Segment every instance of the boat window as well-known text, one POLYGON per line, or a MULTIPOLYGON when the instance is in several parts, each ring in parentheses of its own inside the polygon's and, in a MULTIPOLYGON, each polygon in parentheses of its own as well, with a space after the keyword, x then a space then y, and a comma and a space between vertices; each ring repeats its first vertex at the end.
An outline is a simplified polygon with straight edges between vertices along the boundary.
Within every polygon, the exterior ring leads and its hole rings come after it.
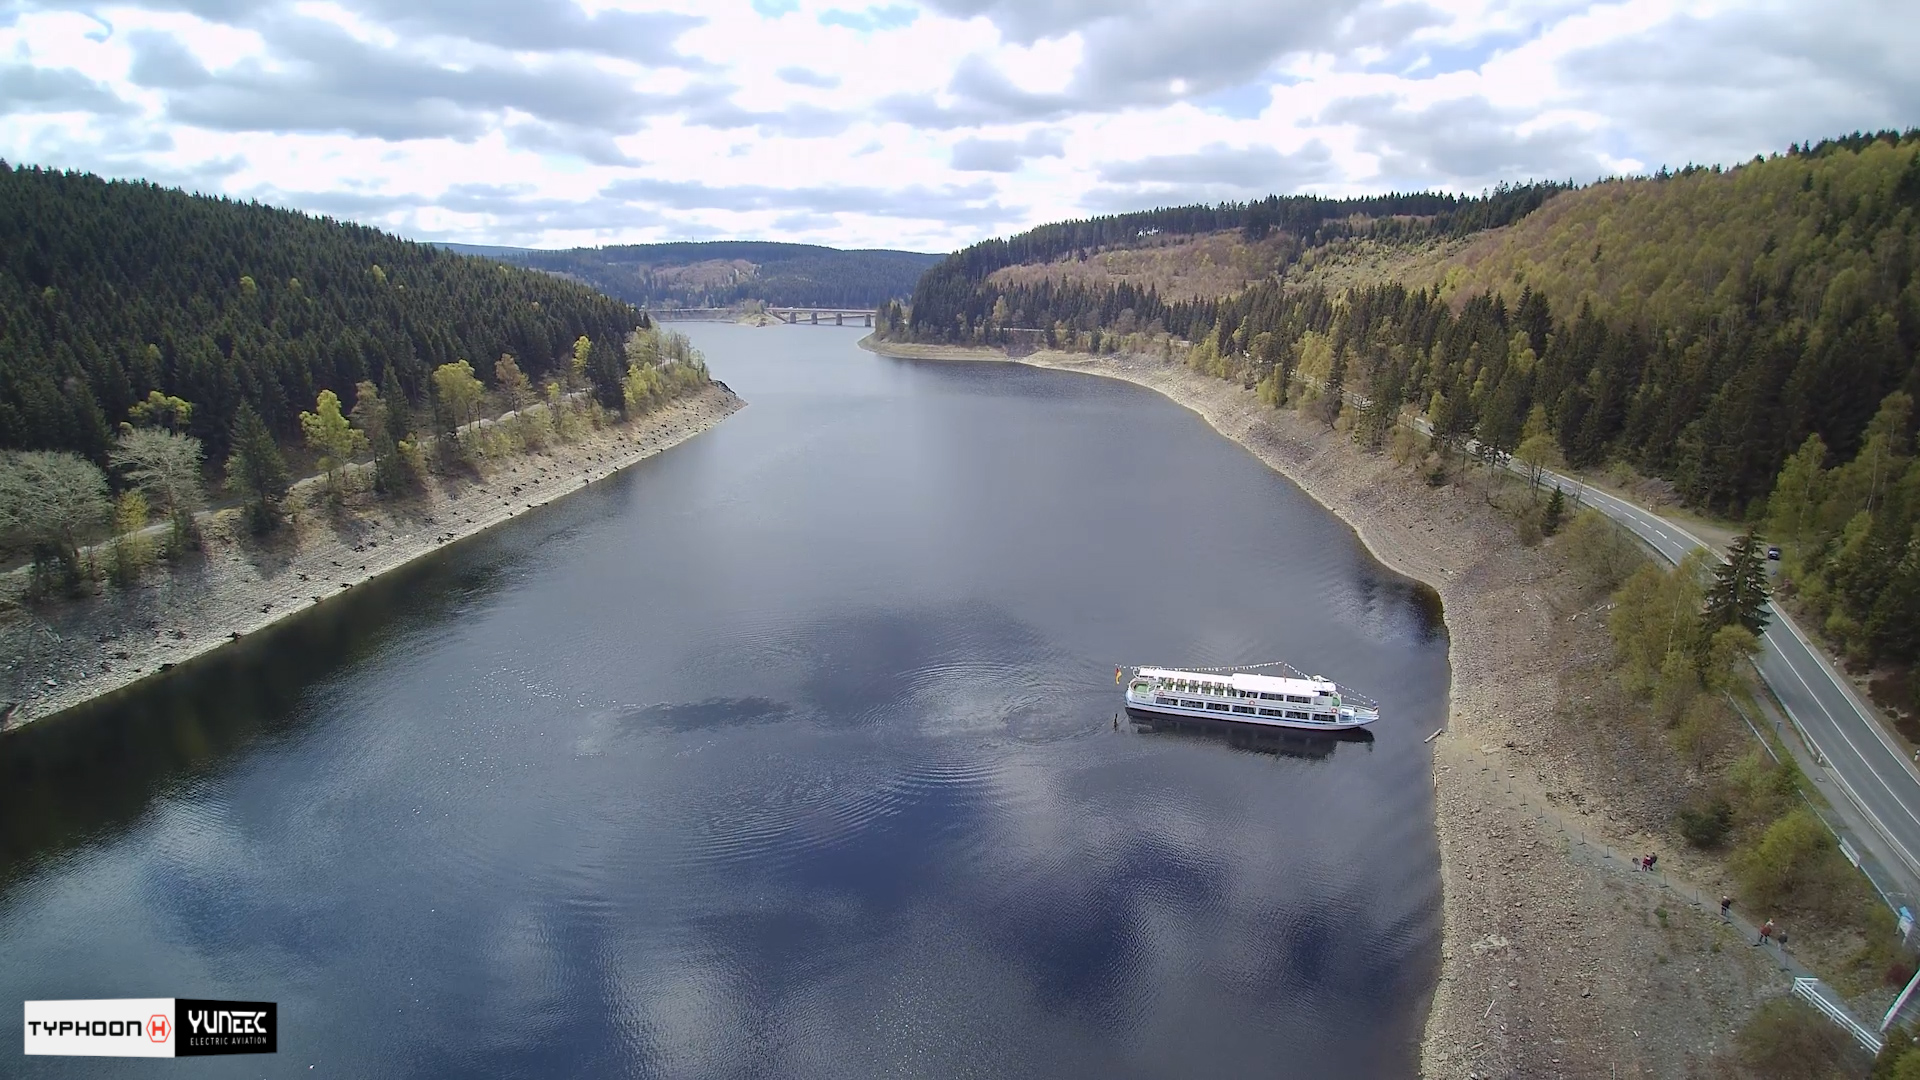
POLYGON ((1273 717, 1284 717, 1284 711, 1276 709, 1262 708, 1258 710, 1258 714, 1262 716, 1273 717))
POLYGON ((1196 700, 1183 700, 1179 703, 1185 707, 1195 709, 1200 709, 1204 707, 1204 703, 1196 700))
POLYGON ((1256 711, 1252 706, 1236 705, 1232 707, 1235 713, 1252 715, 1256 711))
POLYGON ((1286 717, 1292 719, 1307 720, 1312 719, 1307 712, 1290 710, 1286 712, 1286 717))
POLYGON ((1206 707, 1209 711, 1220 711, 1224 712, 1229 711, 1229 706, 1223 703, 1208 703, 1206 707))
POLYGON ((1285 700, 1291 703, 1295 703, 1304 704, 1309 703, 1310 699, 1304 696, 1292 695, 1290 694, 1285 696, 1285 700))

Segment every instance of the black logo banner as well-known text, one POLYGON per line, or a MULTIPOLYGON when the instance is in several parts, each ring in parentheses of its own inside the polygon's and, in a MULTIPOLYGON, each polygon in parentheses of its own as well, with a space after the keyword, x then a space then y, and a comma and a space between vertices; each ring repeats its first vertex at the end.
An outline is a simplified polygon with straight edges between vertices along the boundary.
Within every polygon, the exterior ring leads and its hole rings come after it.
POLYGON ((275 1003, 182 999, 175 999, 175 1055, 180 1057, 209 1055, 277 1053, 277 1015, 275 1003))

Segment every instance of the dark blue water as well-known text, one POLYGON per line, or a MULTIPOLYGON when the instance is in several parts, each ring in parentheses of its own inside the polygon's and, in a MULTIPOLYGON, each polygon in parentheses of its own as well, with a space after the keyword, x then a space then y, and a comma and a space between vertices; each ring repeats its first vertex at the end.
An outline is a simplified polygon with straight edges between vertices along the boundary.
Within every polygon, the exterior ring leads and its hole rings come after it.
POLYGON ((1023 1076, 1409 1076, 1436 962, 1438 879, 1424 738, 1445 711, 1445 640, 1432 604, 1370 561, 1346 528, 1192 414, 1131 385, 1008 365, 901 362, 860 353, 851 330, 693 326, 695 341, 750 406, 703 437, 303 620, 147 694, 0 741, 0 1006, 19 999, 174 996, 278 1001, 280 1054, 179 1063, 18 1057, 20 1011, 0 1008, 0 1074, 36 1076, 1023 1076), (1284 659, 1377 696, 1385 715, 1372 742, 1251 740, 1116 726, 1115 664, 1228 664, 1284 659))

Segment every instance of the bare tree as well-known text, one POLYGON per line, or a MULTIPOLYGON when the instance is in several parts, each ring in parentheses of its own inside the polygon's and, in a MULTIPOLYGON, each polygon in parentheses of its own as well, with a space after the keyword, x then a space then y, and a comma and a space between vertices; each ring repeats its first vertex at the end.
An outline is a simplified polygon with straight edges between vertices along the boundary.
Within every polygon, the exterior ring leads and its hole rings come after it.
POLYGON ((112 452, 112 463, 130 483, 165 510, 172 522, 171 544, 175 551, 191 546, 197 534, 194 517, 205 501, 201 472, 203 451, 199 440, 187 435, 154 428, 133 428, 123 431, 112 452))
POLYGON ((83 577, 79 549, 80 536, 106 522, 110 512, 106 478, 97 466, 76 454, 46 451, 10 452, 0 458, 0 530, 32 545, 36 564, 57 566, 63 586, 75 588, 83 577))

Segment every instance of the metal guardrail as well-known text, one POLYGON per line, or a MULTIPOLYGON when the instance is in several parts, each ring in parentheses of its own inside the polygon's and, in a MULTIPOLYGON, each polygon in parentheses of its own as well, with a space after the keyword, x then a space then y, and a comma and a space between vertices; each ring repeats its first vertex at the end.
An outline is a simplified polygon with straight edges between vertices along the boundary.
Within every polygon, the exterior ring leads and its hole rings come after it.
POLYGON ((1843 1007, 1827 997, 1828 988, 1818 979, 1804 977, 1793 980, 1792 994, 1806 1000, 1835 1023, 1849 1032, 1858 1043, 1870 1053, 1878 1054, 1884 1043, 1878 1034, 1860 1025, 1843 1007))
MULTIPOLYGON (((1906 911, 1911 899, 1872 852, 1864 852, 1850 835, 1847 824, 1836 815, 1814 803, 1804 789, 1799 792, 1805 806, 1833 835, 1842 854, 1864 877, 1890 911, 1899 916, 1906 911)), ((1763 737, 1753 719, 1732 695, 1724 696, 1731 708, 1743 721, 1769 755, 1778 763, 1779 758, 1769 740, 1763 737)), ((1791 715, 1781 711, 1800 738, 1800 743, 1821 769, 1827 768, 1825 760, 1791 715)), ((1903 942, 1910 941, 1911 923, 1903 925, 1900 935, 1903 942)), ((1770 726, 1785 744, 1785 732, 1776 724, 1770 726)))

